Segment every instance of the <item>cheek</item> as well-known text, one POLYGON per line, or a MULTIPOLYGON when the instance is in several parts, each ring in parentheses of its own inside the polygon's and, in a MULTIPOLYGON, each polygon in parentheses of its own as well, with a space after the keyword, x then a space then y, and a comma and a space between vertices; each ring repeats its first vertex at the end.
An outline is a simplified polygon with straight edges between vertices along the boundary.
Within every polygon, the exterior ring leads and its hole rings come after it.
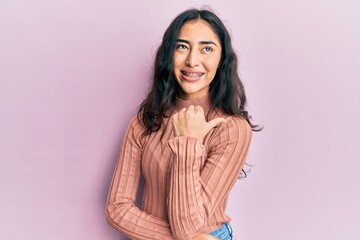
POLYGON ((219 60, 215 59, 211 59, 213 60, 207 62, 206 67, 208 72, 213 72, 215 75, 216 70, 217 71, 219 64, 219 60))
POLYGON ((184 61, 184 56, 180 55, 182 54, 176 54, 175 52, 173 59, 174 68, 179 68, 182 64, 184 61))
POLYGON ((173 62, 173 68, 172 72, 174 77, 176 81, 179 81, 180 73, 181 62, 179 56, 175 54, 174 53, 173 62))

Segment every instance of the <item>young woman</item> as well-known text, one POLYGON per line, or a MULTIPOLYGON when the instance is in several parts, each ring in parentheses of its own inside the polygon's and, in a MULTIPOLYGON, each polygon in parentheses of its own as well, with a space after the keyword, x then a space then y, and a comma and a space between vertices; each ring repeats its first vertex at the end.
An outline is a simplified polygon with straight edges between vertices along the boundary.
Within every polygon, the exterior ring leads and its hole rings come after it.
POLYGON ((246 100, 244 89, 237 72, 237 58, 232 48, 230 36, 220 19, 209 10, 190 9, 176 17, 165 32, 161 45, 157 51, 153 72, 153 82, 151 90, 141 105, 137 115, 132 120, 125 135, 110 189, 107 206, 107 220, 113 227, 132 239, 232 239, 232 231, 229 224, 230 218, 225 212, 229 193, 239 176, 246 158, 253 130, 257 127, 250 122, 245 108, 246 100), (134 205, 141 173, 145 179, 141 210, 134 205))

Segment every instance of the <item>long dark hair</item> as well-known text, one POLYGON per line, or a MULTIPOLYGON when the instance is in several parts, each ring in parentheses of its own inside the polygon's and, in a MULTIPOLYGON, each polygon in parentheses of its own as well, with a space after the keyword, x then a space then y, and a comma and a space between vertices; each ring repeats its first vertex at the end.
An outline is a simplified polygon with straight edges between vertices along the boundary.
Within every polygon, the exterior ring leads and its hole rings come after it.
POLYGON ((191 20, 202 19, 209 23, 215 33, 218 37, 222 47, 220 64, 213 80, 210 85, 210 112, 216 109, 220 109, 225 113, 229 115, 239 115, 246 119, 254 131, 258 131, 262 130, 258 126, 251 123, 246 108, 247 101, 243 85, 237 71, 237 57, 232 47, 230 35, 222 22, 212 11, 205 9, 200 10, 192 8, 183 12, 174 19, 165 32, 163 37, 162 42, 157 51, 153 68, 152 86, 146 98, 140 106, 138 113, 139 121, 143 123, 145 127, 144 135, 148 135, 157 130, 161 127, 164 118, 168 116, 168 110, 175 105, 179 86, 173 75, 173 56, 178 35, 182 26, 187 22, 191 20))

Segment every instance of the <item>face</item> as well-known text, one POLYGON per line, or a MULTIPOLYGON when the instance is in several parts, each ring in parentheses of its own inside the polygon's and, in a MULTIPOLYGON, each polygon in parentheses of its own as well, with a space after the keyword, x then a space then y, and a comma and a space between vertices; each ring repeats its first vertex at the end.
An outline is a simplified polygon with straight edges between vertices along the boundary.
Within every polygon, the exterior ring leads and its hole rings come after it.
POLYGON ((179 96, 183 99, 192 99, 204 96, 210 93, 209 92, 210 84, 213 80, 220 63, 221 55, 221 45, 217 36, 207 22, 201 19, 189 21, 182 26, 177 40, 173 58, 174 66, 174 75, 181 89, 179 96))

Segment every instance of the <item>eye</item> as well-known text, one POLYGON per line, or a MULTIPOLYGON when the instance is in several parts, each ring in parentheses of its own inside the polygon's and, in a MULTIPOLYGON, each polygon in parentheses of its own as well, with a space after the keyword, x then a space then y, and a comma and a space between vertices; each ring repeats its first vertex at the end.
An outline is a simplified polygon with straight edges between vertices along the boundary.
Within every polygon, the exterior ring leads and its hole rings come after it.
POLYGON ((182 44, 178 44, 176 47, 176 49, 184 50, 187 49, 187 46, 182 44))
POLYGON ((203 48, 203 51, 206 52, 211 52, 214 50, 209 46, 207 46, 203 48))

